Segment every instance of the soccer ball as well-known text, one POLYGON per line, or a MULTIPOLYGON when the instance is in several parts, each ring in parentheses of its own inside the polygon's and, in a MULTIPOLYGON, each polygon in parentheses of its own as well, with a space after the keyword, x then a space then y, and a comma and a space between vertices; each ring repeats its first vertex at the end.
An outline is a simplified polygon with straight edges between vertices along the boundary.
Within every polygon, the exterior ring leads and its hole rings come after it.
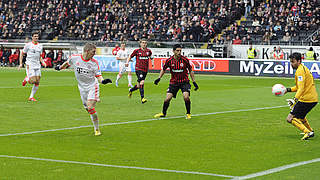
POLYGON ((284 95, 286 93, 286 89, 284 85, 280 84, 275 84, 272 88, 272 94, 274 94, 274 95, 279 97, 284 95))

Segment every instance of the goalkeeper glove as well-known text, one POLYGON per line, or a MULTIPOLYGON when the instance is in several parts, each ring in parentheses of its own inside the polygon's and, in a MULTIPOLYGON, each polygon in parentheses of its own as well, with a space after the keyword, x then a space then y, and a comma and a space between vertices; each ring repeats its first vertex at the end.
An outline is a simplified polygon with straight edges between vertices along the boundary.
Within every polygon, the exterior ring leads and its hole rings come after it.
POLYGON ((157 84, 159 83, 161 79, 159 78, 157 78, 154 82, 155 85, 159 85, 157 84))
POLYGON ((101 83, 104 84, 112 83, 112 80, 110 79, 104 79, 104 81, 103 79, 101 83))
POLYGON ((193 82, 194 88, 195 86, 194 90, 196 91, 200 88, 199 87, 196 82, 193 82))
POLYGON ((286 99, 287 102, 289 107, 290 107, 291 111, 292 110, 294 106, 298 101, 298 99, 296 98, 292 99, 286 99))
POLYGON ((60 70, 60 65, 57 65, 55 68, 55 70, 60 71, 61 69, 60 70))

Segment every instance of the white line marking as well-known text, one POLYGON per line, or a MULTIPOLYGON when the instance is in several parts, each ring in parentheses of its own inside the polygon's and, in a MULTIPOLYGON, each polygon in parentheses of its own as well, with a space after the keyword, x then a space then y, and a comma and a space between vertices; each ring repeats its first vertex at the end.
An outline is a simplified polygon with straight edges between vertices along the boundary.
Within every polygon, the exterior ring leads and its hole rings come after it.
MULTIPOLYGON (((35 131, 30 132, 14 133, 4 134, 0 134, 0 137, 12 136, 19 135, 33 134, 46 132, 50 132, 66 130, 78 129, 83 128, 92 127, 92 125, 87 125, 83 126, 74 127, 64 128, 54 129, 35 131)), ((219 114, 230 113, 238 112, 253 111, 259 110, 272 109, 284 107, 287 107, 287 105, 282 105, 284 106, 265 107, 261 108, 245 109, 239 110, 235 110, 216 112, 208 113, 196 114, 191 115, 193 116, 202 116, 219 114)), ((174 117, 169 117, 157 119, 153 118, 154 119, 139 120, 123 122, 115 123, 110 123, 100 124, 100 126, 108 126, 117 125, 128 124, 144 122, 155 121, 159 120, 172 119, 183 118, 186 116, 172 116, 174 117)))
POLYGON ((232 179, 236 180, 240 180, 253 178, 257 177, 274 173, 282 171, 287 169, 304 165, 316 162, 320 162, 320 158, 317 158, 312 160, 306 161, 304 161, 287 165, 282 166, 275 168, 263 171, 251 174, 243 176, 235 177, 232 179))
POLYGON ((47 159, 43 158, 27 157, 23 157, 4 155, 0 155, 0 157, 5 158, 23 159, 30 160, 34 160, 52 162, 66 163, 73 164, 78 164, 95 166, 110 167, 116 168, 133 169, 143 170, 152 171, 168 172, 175 173, 179 173, 190 174, 201 175, 214 176, 221 177, 234 178, 235 176, 224 175, 211 173, 198 172, 194 171, 184 171, 174 170, 164 169, 150 168, 131 166, 127 166, 113 165, 107 164, 91 163, 87 162, 69 161, 63 160, 47 159))

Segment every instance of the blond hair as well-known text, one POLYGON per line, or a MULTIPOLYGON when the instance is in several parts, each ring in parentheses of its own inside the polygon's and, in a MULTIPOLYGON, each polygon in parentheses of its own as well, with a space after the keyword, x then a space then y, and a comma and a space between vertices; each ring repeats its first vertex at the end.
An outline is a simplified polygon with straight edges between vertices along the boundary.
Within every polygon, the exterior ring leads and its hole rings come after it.
POLYGON ((86 43, 83 49, 84 52, 86 52, 92 49, 96 49, 96 45, 92 43, 86 43))

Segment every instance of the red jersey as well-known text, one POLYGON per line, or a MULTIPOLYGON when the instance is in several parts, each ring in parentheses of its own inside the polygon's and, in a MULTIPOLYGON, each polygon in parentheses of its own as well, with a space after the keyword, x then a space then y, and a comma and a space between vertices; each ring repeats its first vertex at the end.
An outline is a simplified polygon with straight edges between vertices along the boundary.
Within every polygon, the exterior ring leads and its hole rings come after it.
POLYGON ((171 57, 167 59, 163 67, 164 72, 168 67, 170 70, 171 75, 170 84, 176 84, 185 82, 189 82, 188 73, 192 71, 192 67, 189 61, 185 56, 181 56, 180 58, 176 59, 175 60, 174 56, 171 56, 171 57))
POLYGON ((144 50, 140 48, 135 50, 132 53, 130 57, 133 58, 134 56, 136 57, 136 61, 135 70, 140 70, 146 72, 148 72, 149 64, 149 59, 151 58, 152 54, 151 50, 147 48, 144 50))

